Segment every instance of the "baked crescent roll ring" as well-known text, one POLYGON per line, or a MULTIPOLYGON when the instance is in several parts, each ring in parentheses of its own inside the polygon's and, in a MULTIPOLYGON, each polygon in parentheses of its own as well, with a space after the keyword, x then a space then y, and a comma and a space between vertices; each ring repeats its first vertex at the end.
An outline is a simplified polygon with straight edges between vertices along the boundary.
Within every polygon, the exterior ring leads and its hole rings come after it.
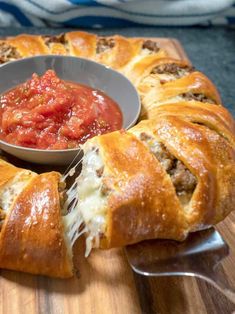
POLYGON ((132 65, 131 69, 127 68, 126 74, 136 87, 137 87, 140 94, 141 95, 149 91, 152 87, 160 85, 169 81, 173 81, 179 78, 183 77, 187 75, 195 70, 189 62, 175 59, 166 56, 166 52, 162 50, 164 54, 159 51, 158 54, 150 55, 143 60, 141 58, 140 62, 136 62, 132 65))
POLYGON ((213 104, 221 104, 221 99, 219 93, 214 85, 205 75, 200 72, 195 71, 185 76, 180 78, 173 81, 167 81, 166 83, 152 87, 150 89, 142 98, 142 105, 143 105, 141 118, 148 118, 148 114, 150 110, 157 106, 166 104, 167 103, 175 103, 185 101, 190 101, 194 100, 213 104))
POLYGON ((64 190, 63 181, 58 173, 52 172, 39 175, 33 172, 15 167, 1 160, 0 165, 0 267, 38 274, 65 278, 73 275, 72 258, 72 245, 81 234, 85 234, 87 247, 86 256, 95 247, 104 249, 123 246, 144 240, 156 238, 183 240, 187 237, 188 233, 207 228, 224 219, 233 209, 235 202, 235 123, 232 116, 221 105, 221 99, 215 86, 205 75, 193 68, 189 62, 175 59, 169 57, 170 51, 162 49, 154 39, 128 38, 117 35, 105 37, 78 31, 53 36, 41 35, 21 35, 0 40, 0 63, 35 55, 50 54, 70 55, 94 60, 119 71, 128 77, 138 90, 142 103, 141 122, 127 131, 119 131, 95 137, 89 140, 82 146, 84 153, 81 173, 66 193, 67 199, 63 196, 64 190))
POLYGON ((153 120, 158 119, 162 116, 166 116, 173 115, 194 123, 203 124, 215 131, 225 138, 229 140, 234 147, 235 145, 235 140, 234 136, 235 132, 235 122, 232 116, 223 106, 219 105, 215 106, 209 103, 204 103, 197 101, 187 101, 175 103, 166 104, 163 106, 159 106, 152 109, 149 113, 149 118, 153 120))
POLYGON ((74 31, 72 32, 64 33, 57 35, 33 35, 23 34, 13 37, 8 37, 5 39, 0 41, 0 61, 2 63, 30 56, 49 54, 64 55, 68 55, 91 59, 120 71, 126 74, 126 66, 131 68, 133 64, 147 61, 150 56, 150 61, 154 55, 157 58, 167 56, 166 52, 158 46, 157 40, 145 39, 131 39, 118 35, 107 37, 98 36, 90 33, 79 31, 74 31))
POLYGON ((162 237, 167 238, 181 240, 185 238, 188 230, 188 226, 183 210, 177 197, 169 177, 165 175, 164 170, 161 165, 148 148, 131 133, 118 131, 102 136, 96 137, 89 141, 84 145, 84 155, 83 168, 81 174, 78 179, 78 189, 77 196, 79 200, 78 209, 81 213, 88 232, 87 245, 89 251, 96 241, 97 247, 108 248, 122 246, 140 241, 145 239, 158 238, 162 237))
POLYGON ((38 36, 22 34, 15 37, 10 37, 7 39, 7 43, 18 51, 20 56, 23 57, 28 57, 36 55, 40 55, 49 54, 49 50, 48 48, 45 44, 42 36, 38 36))
POLYGON ((71 277, 73 275, 72 256, 71 249, 67 242, 65 234, 61 211, 60 199, 58 187, 60 176, 57 172, 46 173, 38 175, 28 170, 19 169, 1 160, 0 165, 1 179, 0 190, 0 267, 2 268, 37 274, 63 278, 71 277))
POLYGON ((78 182, 78 208, 86 227, 87 237, 87 255, 92 247, 108 248, 127 245, 147 239, 160 238, 179 240, 183 240, 189 232, 205 229, 217 223, 223 219, 232 211, 235 200, 235 174, 234 123, 227 110, 219 106, 218 114, 210 109, 214 105, 197 102, 180 103, 182 110, 172 104, 156 107, 154 113, 154 120, 141 121, 138 125, 125 132, 120 131, 96 137, 86 142, 83 147, 84 151, 83 167, 78 182))

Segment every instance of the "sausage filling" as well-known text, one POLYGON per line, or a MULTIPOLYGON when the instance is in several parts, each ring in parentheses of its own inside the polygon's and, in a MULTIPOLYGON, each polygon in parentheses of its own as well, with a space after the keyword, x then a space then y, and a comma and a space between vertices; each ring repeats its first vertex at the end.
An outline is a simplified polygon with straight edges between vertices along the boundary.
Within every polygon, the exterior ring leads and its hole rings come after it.
POLYGON ((67 42, 66 37, 64 33, 61 34, 56 36, 44 36, 44 41, 47 47, 52 48, 50 47, 54 44, 59 44, 63 45, 67 52, 69 52, 69 48, 68 41, 67 42))
MULTIPOLYGON (((105 167, 98 147, 92 142, 88 141, 83 147, 84 150, 83 163, 81 174, 77 177, 73 185, 67 193, 68 197, 64 206, 69 213, 63 217, 66 227, 66 233, 72 245, 81 234, 87 233, 86 242, 86 251, 85 256, 88 256, 92 248, 100 247, 100 239, 104 236, 106 231, 107 209, 108 198, 113 189, 109 184, 107 179, 105 167)), ((142 132, 139 135, 140 140, 149 147, 150 151, 154 154, 170 177, 175 188, 178 197, 182 205, 186 207, 190 201, 197 184, 196 178, 184 164, 169 152, 169 151, 163 144, 159 142, 151 135, 142 132)))
POLYGON ((151 136, 143 132, 141 132, 139 137, 141 141, 142 141, 149 147, 151 151, 161 164, 170 177, 176 191, 176 193, 180 201, 183 206, 187 206, 190 201, 197 184, 197 179, 183 163, 170 153, 168 149, 161 143, 156 140, 151 136))
POLYGON ((60 207, 62 210, 62 215, 66 215, 67 214, 67 210, 65 210, 65 203, 67 199, 66 188, 66 183, 62 181, 60 181, 58 185, 58 190, 60 203, 60 207))
POLYGON ((6 62, 15 60, 21 58, 21 56, 17 50, 16 49, 16 48, 5 42, 1 42, 0 45, 0 64, 2 64, 6 62))
POLYGON ((143 42, 142 46, 142 50, 146 52, 148 53, 146 54, 153 54, 159 52, 160 49, 157 43, 157 42, 151 40, 147 40, 143 42))
POLYGON ((3 225, 3 223, 6 217, 6 213, 1 209, 3 208, 0 208, 0 233, 3 225))
POLYGON ((194 68, 188 65, 181 65, 174 63, 170 63, 166 64, 162 64, 157 66, 153 68, 150 75, 152 74, 152 75, 156 74, 159 75, 160 79, 160 83, 163 84, 167 82, 175 80, 183 77, 194 71, 194 68))
POLYGON ((193 72, 194 68, 190 66, 186 65, 181 65, 174 63, 167 63, 165 64, 161 64, 153 68, 149 75, 142 79, 141 83, 138 87, 140 91, 146 91, 146 87, 149 88, 153 88, 159 85, 162 85, 168 82, 174 81, 187 75, 193 72))
POLYGON ((115 45, 115 40, 112 38, 110 38, 100 37, 97 42, 96 53, 99 54, 105 52, 107 50, 112 49, 115 45))
POLYGON ((62 34, 55 36, 44 36, 44 41, 47 46, 50 46, 50 44, 55 43, 59 43, 64 45, 68 43, 67 42, 65 38, 65 34, 63 32, 62 34))
POLYGON ((181 95, 182 98, 189 101, 193 100, 198 101, 205 103, 216 104, 216 102, 212 99, 206 96, 205 94, 197 93, 187 92, 189 93, 185 93, 181 95))

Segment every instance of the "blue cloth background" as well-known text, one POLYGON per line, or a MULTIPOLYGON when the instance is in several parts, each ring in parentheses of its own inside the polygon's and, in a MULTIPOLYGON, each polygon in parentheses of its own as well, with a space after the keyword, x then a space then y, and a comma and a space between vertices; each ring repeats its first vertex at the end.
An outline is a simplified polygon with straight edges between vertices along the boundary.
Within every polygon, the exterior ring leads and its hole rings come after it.
POLYGON ((145 25, 163 25, 172 26, 203 25, 208 25, 235 24, 235 0, 136 0, 54 0, 10 0, 6 1, 0 1, 0 26, 59 26, 82 27, 91 27, 95 28, 145 25))

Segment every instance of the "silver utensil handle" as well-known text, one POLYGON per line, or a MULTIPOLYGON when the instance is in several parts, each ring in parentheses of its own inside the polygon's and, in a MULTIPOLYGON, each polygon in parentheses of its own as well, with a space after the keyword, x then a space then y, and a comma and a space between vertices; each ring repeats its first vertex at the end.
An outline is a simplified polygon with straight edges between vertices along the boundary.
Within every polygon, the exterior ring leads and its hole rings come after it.
POLYGON ((210 269, 209 271, 208 269, 206 274, 200 273, 194 273, 195 276, 206 281, 217 289, 233 303, 235 304, 235 290, 231 287, 229 285, 224 279, 219 272, 218 272, 214 269, 210 269))
POLYGON ((229 247, 220 234, 213 228, 211 228, 206 230, 191 234, 188 237, 184 242, 179 242, 168 240, 158 240, 146 241, 126 247, 127 258, 133 270, 139 274, 146 276, 164 277, 165 276, 190 276, 197 277, 206 281, 217 289, 233 303, 235 304, 235 290, 229 286, 225 275, 220 272, 219 267, 220 263, 225 257, 229 255, 229 247))

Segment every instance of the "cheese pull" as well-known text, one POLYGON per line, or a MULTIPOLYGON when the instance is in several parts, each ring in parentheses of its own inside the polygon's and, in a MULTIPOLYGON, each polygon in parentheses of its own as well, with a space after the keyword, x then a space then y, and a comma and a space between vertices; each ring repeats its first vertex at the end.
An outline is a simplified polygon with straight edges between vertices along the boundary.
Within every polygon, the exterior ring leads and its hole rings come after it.
POLYGON ((60 193, 60 174, 55 172, 45 173, 39 175, 31 171, 17 168, 0 159, 0 261, 0 267, 2 268, 37 274, 63 278, 71 277, 73 275, 72 256, 71 246, 65 231, 65 226, 62 215, 60 193))
POLYGON ((93 138, 87 141, 83 146, 84 155, 81 174, 76 180, 77 191, 74 195, 77 204, 74 208, 83 223, 87 244, 87 256, 93 247, 108 249, 108 248, 124 246, 144 240, 159 238, 163 239, 184 240, 190 232, 205 229, 220 222, 234 209, 235 199, 235 126, 234 121, 225 108, 210 103, 206 104, 194 101, 177 104, 171 104, 156 107, 152 113, 153 119, 142 121, 128 131, 118 131, 93 138))
POLYGON ((45 54, 60 54, 88 58, 120 71, 132 81, 139 93, 142 105, 140 119, 146 119, 127 131, 119 131, 95 137, 87 141, 82 147, 84 154, 81 174, 74 178, 74 182, 63 197, 64 178, 55 172, 40 174, 17 168, 0 160, 0 267, 15 270, 64 278, 72 276, 73 272, 72 259, 72 246, 82 233, 86 236, 86 257, 94 247, 104 249, 123 246, 144 240, 158 238, 184 240, 190 232, 205 229, 221 221, 233 210, 235 201, 235 126, 233 118, 221 105, 220 95, 212 82, 203 74, 195 70, 189 62, 174 59, 153 39, 127 38, 117 35, 105 37, 78 31, 52 36, 30 35, 25 34, 0 40, 0 62, 4 63, 26 57, 45 54))

